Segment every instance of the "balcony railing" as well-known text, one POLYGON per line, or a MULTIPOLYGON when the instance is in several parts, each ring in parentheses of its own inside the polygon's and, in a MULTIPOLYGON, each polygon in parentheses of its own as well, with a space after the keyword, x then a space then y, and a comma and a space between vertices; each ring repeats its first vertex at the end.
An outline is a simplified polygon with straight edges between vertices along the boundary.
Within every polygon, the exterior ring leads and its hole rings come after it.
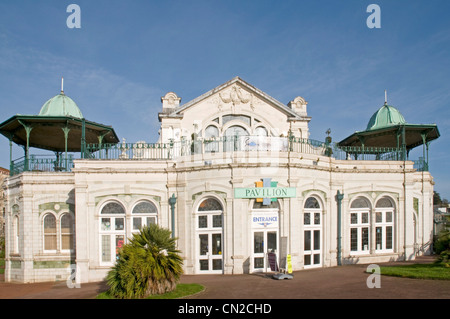
POLYGON ((12 176, 20 173, 25 171, 42 172, 66 172, 70 171, 73 167, 73 155, 68 153, 67 161, 65 157, 54 157, 46 155, 30 155, 30 158, 22 157, 12 161, 10 165, 10 175, 12 176))
MULTIPOLYGON (((93 160, 173 160, 185 156, 216 153, 221 154, 232 152, 270 152, 270 156, 274 156, 278 152, 291 152, 331 157, 340 160, 369 160, 392 161, 403 160, 406 154, 402 148, 371 147, 341 147, 334 143, 326 143, 310 139, 256 136, 232 136, 212 139, 185 140, 166 143, 147 143, 143 142, 110 144, 88 144, 83 158, 93 160)), ((49 171, 53 172, 70 171, 73 167, 74 156, 70 154, 66 160, 64 156, 54 157, 31 155, 28 159, 23 157, 11 162, 11 176, 24 171, 49 171)), ((428 171, 428 165, 424 158, 414 161, 414 168, 420 171, 428 171)))

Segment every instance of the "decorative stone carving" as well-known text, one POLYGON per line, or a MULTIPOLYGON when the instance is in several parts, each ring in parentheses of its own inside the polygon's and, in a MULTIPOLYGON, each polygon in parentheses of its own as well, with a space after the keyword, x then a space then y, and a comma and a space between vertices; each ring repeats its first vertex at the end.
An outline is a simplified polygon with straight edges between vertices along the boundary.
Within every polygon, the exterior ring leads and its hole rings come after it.
POLYGON ((306 116, 307 114, 307 109, 306 107, 308 103, 303 97, 298 96, 293 100, 288 103, 288 107, 289 107, 295 112, 300 115, 306 116))

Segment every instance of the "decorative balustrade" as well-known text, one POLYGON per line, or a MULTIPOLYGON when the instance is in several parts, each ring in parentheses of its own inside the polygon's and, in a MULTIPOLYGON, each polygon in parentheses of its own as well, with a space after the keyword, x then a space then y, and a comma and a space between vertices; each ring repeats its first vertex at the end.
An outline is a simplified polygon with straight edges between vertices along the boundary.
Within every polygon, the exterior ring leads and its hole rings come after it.
MULTIPOLYGON (((274 156, 278 152, 292 152, 302 154, 309 154, 332 157, 339 160, 371 160, 394 161, 403 160, 406 154, 402 148, 371 147, 342 147, 334 143, 326 143, 309 139, 278 137, 254 136, 231 136, 212 139, 184 140, 175 142, 163 143, 146 143, 142 141, 134 143, 102 144, 87 144, 83 158, 93 160, 175 160, 180 157, 193 155, 213 153, 242 152, 270 152, 270 156, 274 156)), ((15 175, 24 171, 70 171, 73 167, 74 156, 70 154, 67 159, 62 155, 55 157, 32 155, 28 158, 23 157, 11 162, 11 175, 15 175)), ((428 164, 424 159, 414 160, 414 168, 420 171, 428 171, 428 164)))

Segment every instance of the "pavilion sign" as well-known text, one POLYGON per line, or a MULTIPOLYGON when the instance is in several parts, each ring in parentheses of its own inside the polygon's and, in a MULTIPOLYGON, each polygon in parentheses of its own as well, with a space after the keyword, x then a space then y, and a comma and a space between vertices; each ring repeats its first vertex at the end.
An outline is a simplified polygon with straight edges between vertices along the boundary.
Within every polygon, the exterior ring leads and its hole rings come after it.
POLYGON ((296 197, 296 188, 292 187, 258 187, 254 188, 234 188, 234 197, 237 198, 285 198, 296 197))

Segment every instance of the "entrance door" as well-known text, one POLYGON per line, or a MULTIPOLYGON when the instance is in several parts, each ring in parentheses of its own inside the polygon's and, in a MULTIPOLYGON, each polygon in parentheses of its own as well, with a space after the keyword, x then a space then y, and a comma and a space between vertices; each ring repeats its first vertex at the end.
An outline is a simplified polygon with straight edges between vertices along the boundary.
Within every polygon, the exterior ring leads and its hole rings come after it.
POLYGON ((199 253, 199 268, 200 272, 217 273, 222 273, 222 234, 220 233, 201 233, 198 235, 199 253))
POLYGON ((197 209, 196 220, 196 235, 195 239, 196 253, 196 262, 195 271, 197 274, 202 273, 223 273, 223 210, 221 204, 215 199, 210 197, 202 201, 197 209))
MULTIPOLYGON (((264 272, 271 271, 269 262, 268 253, 278 253, 278 234, 277 230, 259 230, 253 232, 253 271, 257 272, 260 271, 264 272)), ((277 261, 278 265, 278 255, 276 255, 277 261)))

